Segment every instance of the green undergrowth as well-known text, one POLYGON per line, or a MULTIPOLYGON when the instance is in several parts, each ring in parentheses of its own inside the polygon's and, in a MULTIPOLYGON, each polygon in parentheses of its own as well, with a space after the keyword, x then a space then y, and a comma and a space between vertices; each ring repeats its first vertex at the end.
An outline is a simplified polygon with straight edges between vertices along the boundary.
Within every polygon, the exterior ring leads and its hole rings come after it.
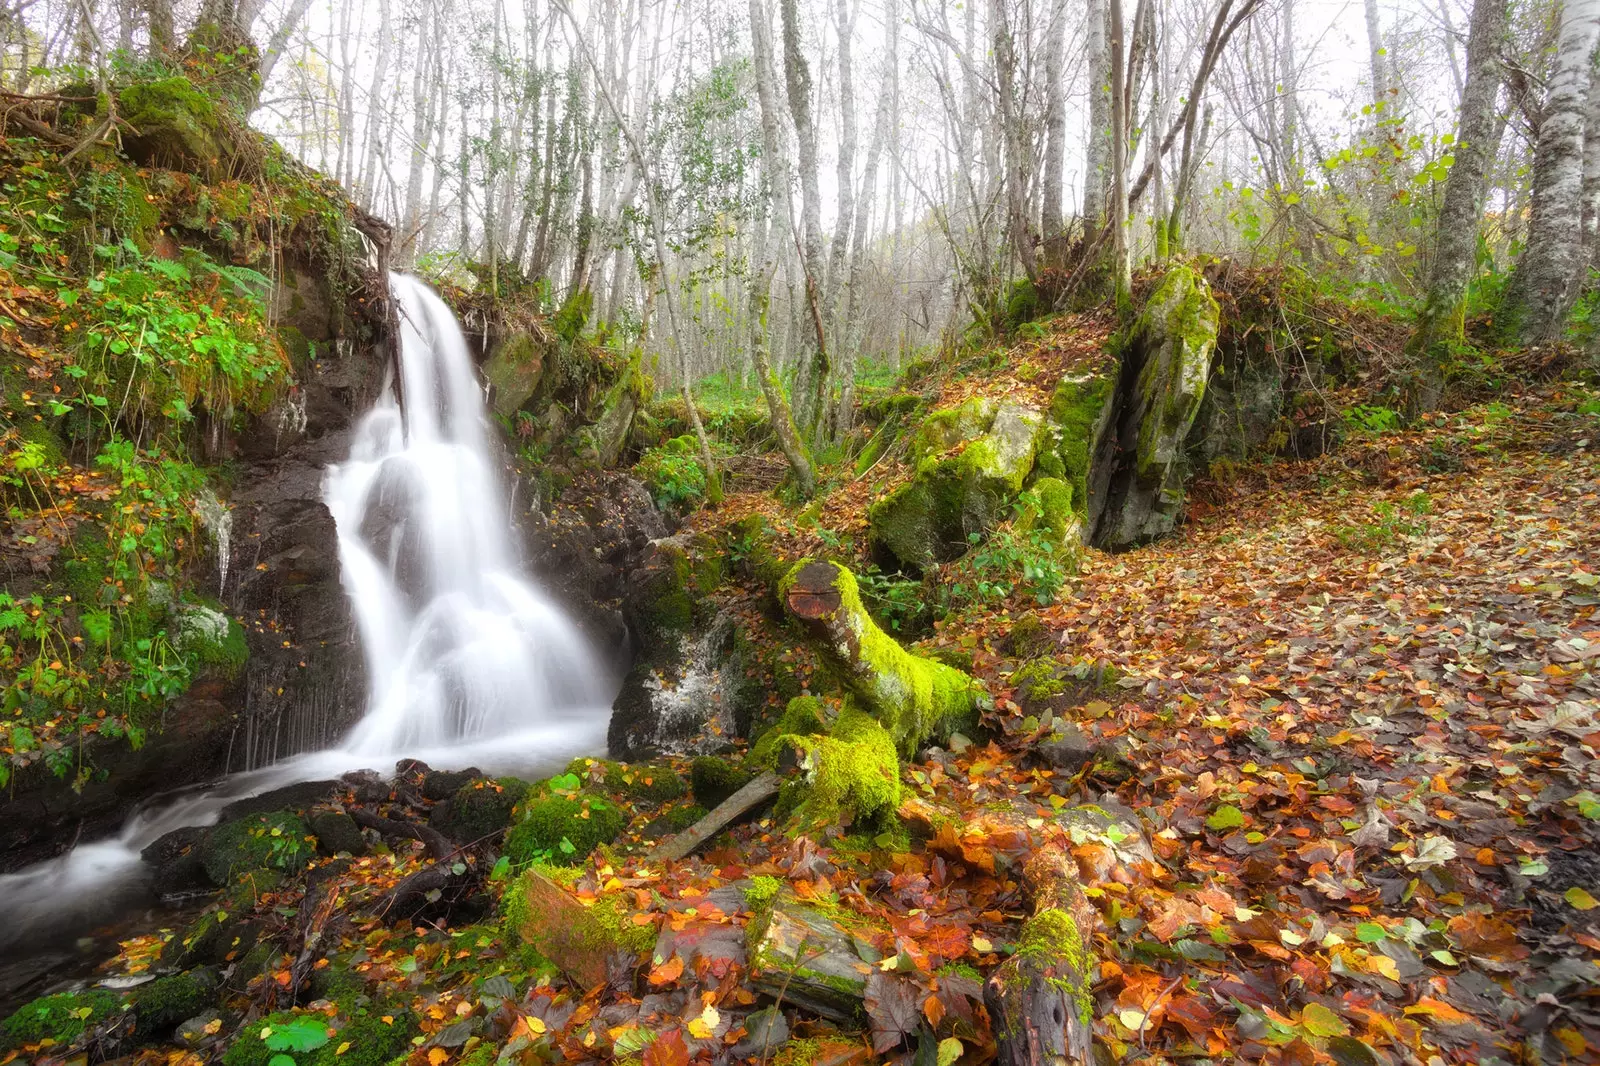
MULTIPOLYGON (((344 197, 234 118, 223 71, 197 52, 183 69, 157 63, 112 69, 121 118, 138 123, 122 154, 105 145, 62 167, 59 146, 36 137, 8 137, 0 161, 0 287, 10 295, 0 311, 0 345, 15 356, 0 365, 0 500, 11 535, 7 547, 25 559, 31 576, 0 595, 0 783, 37 762, 80 785, 94 770, 83 749, 95 734, 140 745, 167 706, 201 676, 238 677, 247 655, 243 630, 194 587, 195 565, 210 545, 201 521, 226 479, 199 459, 200 433, 240 428, 293 387, 297 367, 318 354, 293 327, 277 325, 267 303, 275 247, 315 263, 336 302, 356 292, 362 258, 344 197)), ((105 103, 63 106, 52 121, 67 133, 85 132, 105 103)))

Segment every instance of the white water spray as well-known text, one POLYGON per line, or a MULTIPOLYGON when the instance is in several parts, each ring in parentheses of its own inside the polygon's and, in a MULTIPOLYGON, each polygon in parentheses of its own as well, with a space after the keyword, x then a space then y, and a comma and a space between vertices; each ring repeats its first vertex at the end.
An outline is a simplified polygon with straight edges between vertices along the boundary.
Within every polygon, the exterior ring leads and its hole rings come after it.
POLYGON ((341 745, 231 777, 217 787, 135 813, 117 838, 81 845, 58 858, 0 878, 0 897, 8 906, 10 929, 86 916, 118 895, 138 891, 139 851, 176 827, 210 825, 228 803, 275 788, 362 768, 386 769, 401 757, 414 757, 441 768, 474 765, 490 773, 554 769, 576 755, 602 750, 615 684, 573 624, 524 576, 513 550, 505 500, 491 457, 485 408, 464 337, 452 313, 434 292, 414 278, 391 276, 401 327, 400 376, 354 429, 349 460, 328 469, 322 494, 337 523, 340 570, 360 633, 370 680, 366 713, 341 745))

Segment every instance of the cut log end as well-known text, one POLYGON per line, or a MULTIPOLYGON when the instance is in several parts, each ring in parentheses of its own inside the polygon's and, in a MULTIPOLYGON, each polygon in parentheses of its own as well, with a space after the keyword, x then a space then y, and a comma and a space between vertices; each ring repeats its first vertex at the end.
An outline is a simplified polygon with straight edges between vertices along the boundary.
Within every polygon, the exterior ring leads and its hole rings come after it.
POLYGON ((814 562, 801 567, 790 582, 785 597, 788 610, 798 618, 806 620, 817 620, 831 617, 837 613, 842 603, 842 595, 837 586, 838 568, 833 564, 825 562, 814 562))

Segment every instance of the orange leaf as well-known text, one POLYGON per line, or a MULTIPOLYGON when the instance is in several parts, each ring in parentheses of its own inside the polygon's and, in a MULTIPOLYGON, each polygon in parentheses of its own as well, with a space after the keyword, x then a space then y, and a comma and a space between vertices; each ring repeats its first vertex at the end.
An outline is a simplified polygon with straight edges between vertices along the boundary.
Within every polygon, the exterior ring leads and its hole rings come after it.
POLYGON ((1426 1014, 1447 1025, 1461 1024, 1472 1020, 1469 1015, 1438 999, 1424 996, 1419 999, 1417 1003, 1403 1008, 1406 1015, 1418 1014, 1426 1014))
POLYGON ((684 969, 684 963, 681 956, 675 955, 665 962, 652 968, 649 974, 649 983, 654 986, 662 986, 674 983, 682 976, 684 969))
POLYGON ((923 1012, 931 1027, 937 1029, 945 1013, 944 1007, 937 995, 930 995, 923 1003, 923 1012))
POLYGON ((430 1066, 440 1066, 447 1061, 449 1057, 449 1053, 446 1049, 439 1047, 434 1047, 428 1051, 427 1058, 430 1066))
POLYGON ((643 1066, 688 1066, 690 1055, 679 1029, 673 1029, 662 1035, 645 1049, 643 1055, 643 1066))

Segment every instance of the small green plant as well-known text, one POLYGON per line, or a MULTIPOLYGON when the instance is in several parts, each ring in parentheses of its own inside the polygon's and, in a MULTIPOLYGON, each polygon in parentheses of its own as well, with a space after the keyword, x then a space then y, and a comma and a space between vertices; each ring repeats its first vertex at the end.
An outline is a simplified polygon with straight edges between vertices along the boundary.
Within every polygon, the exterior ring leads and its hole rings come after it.
POLYGON ((1391 408, 1375 405, 1357 404, 1342 412, 1342 417, 1348 431, 1356 435, 1374 436, 1393 431, 1401 425, 1401 416, 1399 412, 1391 408))
POLYGON ((681 512, 687 509, 687 505, 702 498, 706 488, 706 473, 697 456, 698 447, 693 435, 686 434, 668 441, 659 447, 646 451, 634 468, 635 473, 651 492, 658 505, 665 509, 681 512))
POLYGON ((1335 526, 1332 533, 1340 545, 1350 550, 1366 553, 1374 553, 1387 550, 1402 539, 1425 535, 1429 529, 1425 517, 1432 512, 1433 503, 1427 492, 1417 491, 1398 504, 1388 501, 1379 501, 1373 508, 1373 518, 1367 522, 1335 526))

